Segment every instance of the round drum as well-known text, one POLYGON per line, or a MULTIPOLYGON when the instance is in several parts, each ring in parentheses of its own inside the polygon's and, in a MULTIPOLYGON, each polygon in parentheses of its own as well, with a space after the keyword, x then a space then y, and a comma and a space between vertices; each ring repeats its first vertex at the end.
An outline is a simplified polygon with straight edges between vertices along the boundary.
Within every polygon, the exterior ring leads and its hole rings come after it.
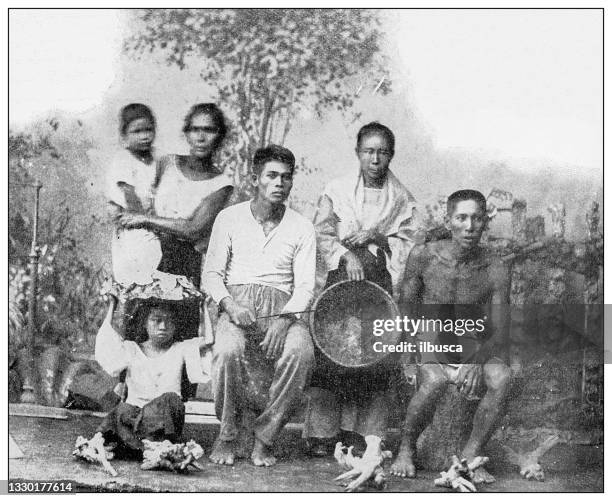
MULTIPOLYGON (((374 335, 375 320, 378 326, 387 319, 395 319, 399 314, 398 308, 390 295, 381 287, 371 282, 365 281, 345 281, 339 282, 324 290, 315 302, 310 319, 310 328, 313 341, 322 354, 335 365, 347 369, 363 369, 372 367, 383 362, 395 354, 374 350, 374 344, 378 342, 386 345, 399 343, 401 338, 401 330, 394 329, 379 336, 374 335)), ((376 347, 380 349, 380 344, 376 347)))

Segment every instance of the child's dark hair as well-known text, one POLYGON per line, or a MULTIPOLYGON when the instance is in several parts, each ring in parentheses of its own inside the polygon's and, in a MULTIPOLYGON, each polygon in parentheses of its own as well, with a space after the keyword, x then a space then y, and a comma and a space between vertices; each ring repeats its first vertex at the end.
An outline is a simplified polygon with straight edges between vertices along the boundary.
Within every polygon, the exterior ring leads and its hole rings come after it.
POLYGON ((198 103, 191 107, 184 119, 182 130, 184 134, 190 131, 192 119, 197 115, 204 114, 211 117, 217 130, 218 136, 215 146, 215 148, 220 146, 227 134, 227 127, 224 115, 220 108, 215 103, 198 103))
POLYGON ((359 148, 364 137, 375 134, 379 134, 386 138, 389 144, 389 148, 393 154, 395 150, 395 137, 393 133, 389 128, 384 125, 377 122, 371 122, 361 127, 357 135, 357 148, 359 148))
POLYGON ((134 320, 135 326, 135 335, 136 339, 133 339, 138 343, 145 342, 149 337, 147 330, 147 321, 150 314, 153 309, 162 309, 171 313, 175 324, 177 320, 177 313, 175 308, 168 305, 153 301, 147 301, 140 304, 137 309, 134 320))
POLYGON ((295 168, 295 158, 292 152, 288 149, 278 145, 271 144, 266 147, 257 149, 254 155, 252 171, 255 175, 259 176, 261 173, 265 164, 270 161, 277 161, 290 167, 293 175, 295 168))
POLYGON ((125 324, 126 339, 141 343, 146 341, 149 337, 146 329, 148 317, 152 309, 157 308, 163 309, 172 313, 173 319, 176 327, 174 337, 175 342, 180 341, 198 332, 199 316, 199 303, 196 301, 185 301, 178 303, 152 299, 146 300, 135 300, 126 304, 126 326, 125 324))
POLYGON ((487 206, 486 198, 484 196, 480 191, 469 189, 465 189, 456 191, 449 196, 447 200, 447 213, 449 216, 453 214, 457 204, 462 201, 472 200, 478 204, 482 211, 486 214, 487 206))
POLYGON ((122 108, 119 115, 119 129, 121 136, 125 135, 128 127, 131 122, 137 119, 146 118, 150 120, 154 128, 156 128, 156 119, 151 109, 146 105, 139 103, 130 103, 122 108))

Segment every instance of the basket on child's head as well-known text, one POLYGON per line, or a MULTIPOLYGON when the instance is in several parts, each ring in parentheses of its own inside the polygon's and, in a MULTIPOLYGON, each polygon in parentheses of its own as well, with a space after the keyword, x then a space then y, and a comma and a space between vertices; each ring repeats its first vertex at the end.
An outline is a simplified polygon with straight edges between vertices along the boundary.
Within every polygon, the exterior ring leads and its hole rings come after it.
POLYGON ((114 328, 123 335, 126 339, 139 342, 146 338, 145 327, 146 318, 151 307, 166 307, 173 310, 177 327, 176 340, 186 339, 198 335, 200 320, 200 307, 204 300, 204 295, 187 277, 155 271, 151 275, 150 281, 145 284, 133 284, 126 286, 109 279, 103 286, 103 294, 115 298, 118 304, 113 316, 112 323, 114 328))
POLYGON ((380 334, 380 322, 389 319, 395 319, 399 314, 397 306, 390 295, 381 287, 371 282, 363 280, 361 281, 345 281, 339 282, 324 290, 315 302, 310 319, 311 332, 315 345, 332 363, 343 368, 360 369, 369 368, 385 361, 392 353, 382 351, 382 345, 395 345, 401 340, 401 331, 394 329, 375 336, 375 331, 380 334))

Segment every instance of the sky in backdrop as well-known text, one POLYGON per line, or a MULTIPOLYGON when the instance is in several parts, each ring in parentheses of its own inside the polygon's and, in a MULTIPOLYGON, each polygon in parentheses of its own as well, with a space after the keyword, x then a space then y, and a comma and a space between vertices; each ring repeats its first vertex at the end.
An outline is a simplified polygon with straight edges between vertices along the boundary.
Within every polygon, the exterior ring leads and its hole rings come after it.
MULTIPOLYGON (((418 198, 434 199, 454 188, 471 186, 484 189, 495 181, 483 178, 482 171, 491 163, 509 165, 508 184, 518 176, 539 174, 543 184, 550 175, 562 179, 593 179, 596 187, 602 174, 602 94, 602 13, 596 10, 387 10, 380 13, 386 34, 383 49, 388 57, 393 92, 387 97, 372 93, 377 81, 365 86, 357 107, 365 121, 378 120, 391 126, 397 137, 397 152, 392 167, 418 198)), ((85 118, 98 144, 98 151, 91 154, 102 162, 117 145, 117 110, 127 102, 138 101, 152 105, 159 122, 157 145, 161 151, 182 152, 186 149, 180 131, 182 118, 191 104, 216 98, 196 73, 166 66, 153 57, 137 61, 121 53, 121 41, 127 33, 126 11, 96 10, 9 11, 10 124, 18 129, 52 112, 65 112, 85 118)), ((286 142, 298 155, 317 167, 320 174, 317 182, 297 183, 297 189, 314 198, 326 180, 356 166, 353 150, 355 134, 362 123, 352 123, 332 112, 323 122, 306 115, 299 116, 286 142)), ((567 197, 565 193, 541 193, 531 187, 525 197, 542 211, 541 201, 554 202, 567 197)), ((585 200, 592 196, 590 185, 583 189, 585 200)))
MULTIPOLYGON (((600 11, 505 11, 501 10, 455 11, 408 10, 382 12, 388 34, 388 52, 395 66, 394 90, 408 90, 413 99, 413 106, 438 146, 482 149, 508 156, 531 156, 594 167, 601 167, 602 122, 602 24, 600 11)), ((106 95, 114 87, 121 87, 120 44, 123 33, 122 12, 110 10, 86 10, 29 11, 10 12, 10 117, 12 123, 24 123, 52 108, 81 112, 104 104, 106 95)), ((154 106, 161 114, 163 108, 175 109, 171 103, 158 99, 154 106)), ((184 98, 190 104, 199 92, 186 88, 184 98)), ((150 80, 148 71, 140 70, 141 80, 150 80)))

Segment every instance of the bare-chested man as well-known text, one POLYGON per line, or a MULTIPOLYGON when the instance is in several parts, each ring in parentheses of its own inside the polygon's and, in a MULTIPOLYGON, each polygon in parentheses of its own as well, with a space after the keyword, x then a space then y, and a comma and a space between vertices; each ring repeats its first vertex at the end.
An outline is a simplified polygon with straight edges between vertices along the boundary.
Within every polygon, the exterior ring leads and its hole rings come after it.
MULTIPOLYGON (((484 341, 470 341, 467 335, 462 338, 468 349, 453 364, 448 360, 432 357, 420 366, 420 387, 409 403, 399 453, 391 469, 392 474, 402 477, 415 477, 416 440, 433 417, 437 401, 443 394, 447 384, 455 384, 466 398, 478 398, 478 391, 483 382, 486 390, 474 416, 472 432, 461 454, 469 460, 477 456, 492 434, 499 418, 504 414, 509 385, 510 368, 499 358, 498 347, 503 344, 506 333, 507 306, 509 298, 509 283, 508 272, 504 264, 479 245, 482 234, 487 222, 485 197, 479 192, 472 190, 460 190, 448 197, 446 224, 452 235, 452 239, 436 241, 414 247, 407 262, 400 300, 404 314, 415 316, 417 311, 427 317, 437 314, 455 319, 479 316, 485 320, 484 341)), ((476 472, 475 482, 491 482, 496 480, 481 467, 476 472)), ((440 344, 442 338, 438 334, 433 336, 440 344)))

